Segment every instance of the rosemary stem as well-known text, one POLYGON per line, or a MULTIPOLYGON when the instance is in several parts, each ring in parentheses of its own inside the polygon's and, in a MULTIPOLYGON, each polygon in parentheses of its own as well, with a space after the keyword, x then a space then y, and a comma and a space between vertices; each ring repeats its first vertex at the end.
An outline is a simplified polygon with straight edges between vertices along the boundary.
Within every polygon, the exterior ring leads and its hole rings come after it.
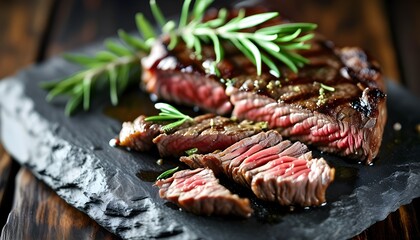
POLYGON ((265 35, 258 34, 254 33, 242 32, 236 32, 224 31, 219 29, 201 28, 192 29, 190 28, 184 28, 186 29, 181 29, 180 33, 177 34, 192 34, 198 36, 207 36, 213 34, 215 34, 225 39, 245 39, 243 38, 251 39, 255 39, 267 41, 272 41, 276 40, 278 36, 277 34, 265 35))
POLYGON ((139 62, 142 57, 136 54, 136 55, 120 57, 115 60, 115 61, 108 63, 107 63, 102 66, 95 68, 90 69, 85 72, 87 76, 88 75, 96 76, 100 74, 101 74, 106 71, 114 68, 119 66, 131 64, 139 62))

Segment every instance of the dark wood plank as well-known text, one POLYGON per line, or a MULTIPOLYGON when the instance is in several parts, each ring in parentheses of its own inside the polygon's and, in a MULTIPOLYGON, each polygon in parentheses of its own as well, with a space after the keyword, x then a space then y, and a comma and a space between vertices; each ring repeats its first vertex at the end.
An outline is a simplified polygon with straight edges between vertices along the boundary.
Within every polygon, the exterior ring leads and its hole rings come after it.
POLYGON ((43 183, 39 181, 26 169, 22 168, 19 172, 16 178, 16 186, 14 206, 10 214, 8 221, 4 227, 0 240, 13 239, 119 239, 107 231, 92 220, 85 214, 70 206, 43 183))
MULTIPOLYGON (((127 31, 134 31, 136 28, 134 19, 137 12, 143 12, 147 18, 152 19, 149 9, 149 5, 148 1, 129 0, 125 0, 123 5, 119 0, 70 0, 60 3, 55 14, 54 23, 49 40, 49 45, 46 51, 46 56, 53 56, 72 49, 76 49, 101 40, 108 37, 115 37, 118 29, 122 28, 127 31)), ((173 16, 180 11, 181 4, 174 4, 174 0, 162 0, 157 2, 168 16, 173 16)), ((178 0, 177 3, 183 2, 178 0)))
POLYGON ((14 181, 16 174, 20 167, 18 163, 12 160, 11 156, 7 153, 0 143, 0 228, 4 225, 7 219, 8 214, 11 208, 13 203, 14 181))
POLYGON ((18 0, 16 1, 0 1, 0 64, 1 68, 0 73, 0 78, 14 73, 19 69, 35 62, 41 42, 46 30, 47 23, 53 0, 18 0))
MULTIPOLYGON (((396 80, 400 78, 394 50, 392 44, 382 2, 377 0, 367 2, 362 0, 352 1, 334 1, 330 0, 320 1, 267 1, 269 5, 295 20, 317 22, 319 26, 319 31, 340 45, 356 45, 367 49, 377 59, 381 62, 386 76, 396 80)), ((80 9, 84 9, 83 4, 88 5, 90 1, 70 1, 61 6, 55 27, 51 36, 51 45, 46 54, 50 56, 66 50, 72 49, 108 36, 113 36, 119 27, 130 30, 134 29, 133 20, 134 12, 142 10, 148 4, 130 2, 127 6, 128 11, 121 5, 113 6, 114 12, 108 12, 106 7, 115 4, 96 0, 96 9, 92 8, 87 11, 79 11, 76 16, 75 12, 80 9), (98 22, 108 27, 104 28, 98 27, 98 22), (124 10, 125 14, 117 14, 124 10), (62 29, 71 29, 66 31, 62 29)), ((394 229, 385 224, 398 220, 399 211, 404 211, 405 207, 403 207, 387 219, 373 226, 371 231, 362 232, 361 236, 371 237, 375 232, 384 229, 394 229)), ((397 233, 401 233, 400 229, 397 233)))
POLYGON ((420 1, 412 0, 399 1, 395 0, 389 0, 391 1, 386 1, 390 24, 392 28, 392 31, 398 54, 399 64, 404 83, 408 86, 411 91, 420 96, 420 81, 418 80, 420 73, 419 63, 420 61, 420 31, 417 30, 420 29, 420 1))
POLYGON ((12 165, 12 161, 10 156, 4 149, 0 144, 0 209, 3 204, 4 198, 4 196, 8 182, 11 172, 12 165))
MULTIPOLYGON (((399 79, 399 72, 388 29, 380 0, 366 1, 323 0, 315 1, 271 1, 267 0, 268 4, 296 20, 317 22, 322 33, 340 45, 359 45, 368 50, 381 62, 386 76, 395 79, 399 79)), ((106 37, 115 35, 117 29, 121 27, 128 30, 134 30, 134 13, 147 7, 147 1, 128 1, 122 4, 118 1, 83 0, 71 0, 69 1, 61 1, 55 14, 54 23, 48 42, 45 55, 50 56, 79 47, 106 37)), ((21 196, 32 193, 36 199, 48 199, 50 207, 41 207, 42 201, 32 203, 28 201, 17 202, 10 218, 20 221, 24 220, 27 212, 18 209, 30 211, 29 204, 35 209, 43 209, 43 214, 48 215, 50 219, 59 219, 63 217, 60 211, 77 211, 65 203, 59 198, 49 189, 50 193, 40 192, 37 197, 35 189, 42 188, 43 184, 39 183, 29 184, 23 189, 19 189, 21 196), (58 204, 61 200, 62 205, 58 204)), ((411 213, 411 204, 400 209, 385 220, 376 224, 368 230, 359 235, 360 239, 369 239, 381 236, 408 236, 404 229, 413 224, 413 217, 401 217, 411 213), (399 230, 394 228, 400 224, 399 230)), ((5 44, 0 41, 0 50, 6 53, 6 55, 0 54, 0 66, 8 71, 6 74, 14 72, 13 65, 24 65, 33 62, 35 58, 30 59, 22 53, 37 55, 36 51, 28 46, 22 47, 8 39, 5 44), (7 62, 3 63, 3 55, 12 60, 14 64, 7 62), (14 57, 17 52, 20 57, 14 57)), ((66 229, 74 236, 85 236, 89 232, 94 232, 91 228, 96 223, 84 221, 79 229, 66 228, 66 221, 60 219, 53 228, 44 227, 48 225, 34 225, 33 231, 42 232, 43 236, 61 237, 53 233, 62 229, 66 229)), ((23 29, 28 29, 20 21, 34 13, 19 9, 14 25, 18 27, 6 27, 5 30, 0 29, 0 33, 10 34, 22 44, 22 39, 29 39, 42 36, 39 32, 35 31, 30 35, 16 32, 19 26, 23 29)), ((9 12, 0 6, 0 23, 8 16, 9 12)), ((41 43, 35 40, 27 44, 37 49, 41 43)), ((35 7, 33 12, 45 12, 44 17, 48 16, 45 9, 35 7)), ((29 177, 21 177, 29 173, 21 173, 18 179, 19 184, 29 177)), ((26 229, 20 236, 32 236, 26 229)), ((74 212, 71 219, 76 219, 79 223, 78 215, 74 212)), ((23 2, 22 1, 8 1, 8 4, 16 3, 23 2)), ((42 2, 42 0, 37 0, 32 2, 42 2)), ((15 237, 20 235, 6 235, 15 237)), ((5 234, 11 233, 5 230, 5 234)), ((39 16, 37 22, 41 21, 39 16)))
POLYGON ((406 205, 402 206, 397 210, 389 215, 385 220, 378 222, 357 236, 356 235, 353 239, 363 240, 361 239, 404 239, 408 240, 413 239, 420 239, 419 223, 417 218, 416 209, 419 209, 419 199, 415 199, 413 203, 406 205))
MULTIPOLYGON (((46 25, 53 0, 18 0, 16 1, 0 1, 0 78, 14 73, 19 69, 28 65, 36 61, 38 53, 38 49, 46 30, 46 25)), ((12 205, 13 197, 14 177, 19 166, 10 157, 4 150, 0 142, 0 229, 6 221, 9 212, 12 205)))

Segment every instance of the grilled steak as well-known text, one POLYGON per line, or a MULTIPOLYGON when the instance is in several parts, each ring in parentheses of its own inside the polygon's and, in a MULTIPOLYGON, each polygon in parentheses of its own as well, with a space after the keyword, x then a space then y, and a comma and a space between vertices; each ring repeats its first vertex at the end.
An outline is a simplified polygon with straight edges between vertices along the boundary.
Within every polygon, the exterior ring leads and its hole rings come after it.
POLYGON ((196 147, 198 153, 208 153, 217 150, 222 150, 242 139, 255 134, 261 131, 265 128, 266 123, 252 123, 248 121, 243 121, 239 122, 231 119, 210 114, 206 114, 197 117, 191 122, 185 123, 170 132, 166 133, 161 130, 162 125, 158 123, 146 122, 144 116, 138 117, 133 123, 129 122, 124 123, 117 142, 118 145, 140 151, 148 151, 155 143, 162 157, 171 156, 180 156, 185 155, 185 151, 196 147))
POLYGON ((177 172, 171 177, 167 179, 157 181, 156 185, 160 188, 159 193, 160 197, 175 203, 185 210, 196 214, 205 215, 234 215, 242 217, 250 217, 253 211, 250 206, 249 200, 241 198, 237 195, 232 193, 227 189, 221 185, 210 169, 199 168, 194 170, 185 170, 177 172))
POLYGON ((276 201, 283 205, 318 206, 325 202, 325 193, 327 188, 334 178, 334 169, 330 168, 324 159, 312 159, 311 153, 304 144, 297 142, 293 144, 289 140, 282 141, 282 136, 277 132, 272 130, 267 132, 262 132, 248 138, 243 139, 221 152, 202 155, 196 154, 186 157, 181 157, 181 161, 193 168, 202 167, 207 167, 212 169, 217 173, 224 173, 236 182, 251 188, 254 193, 258 198, 269 201, 276 201))
POLYGON ((166 39, 156 43, 148 57, 143 59, 142 64, 144 69, 142 86, 148 91, 166 100, 201 108, 219 114, 231 114, 239 119, 246 119, 254 121, 267 121, 270 127, 278 130, 284 136, 317 146, 321 150, 334 153, 368 163, 376 157, 380 146, 386 117, 384 86, 378 64, 370 59, 364 51, 355 47, 338 48, 318 35, 312 42, 312 49, 299 51, 300 54, 308 59, 309 63, 295 73, 279 62, 278 66, 282 73, 281 77, 275 77, 265 68, 262 75, 258 77, 255 66, 239 51, 225 43, 225 59, 217 65, 221 76, 216 76, 211 68, 215 55, 212 46, 203 46, 202 59, 195 58, 194 51, 190 50, 181 42, 172 50, 168 50, 166 39), (323 85, 333 87, 335 91, 321 91, 323 85))

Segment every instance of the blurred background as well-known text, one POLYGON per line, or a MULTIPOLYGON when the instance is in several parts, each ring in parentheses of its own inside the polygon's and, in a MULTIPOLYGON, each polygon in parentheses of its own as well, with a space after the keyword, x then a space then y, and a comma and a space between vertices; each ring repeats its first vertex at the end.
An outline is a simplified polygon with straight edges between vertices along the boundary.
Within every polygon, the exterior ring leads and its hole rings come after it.
MULTIPOLYGON (((148 12, 149 5, 147 0, 0 0, 0 79, 17 73, 19 70, 54 56, 58 56, 64 52, 97 43, 108 37, 115 36, 120 27, 128 31, 135 31, 134 16, 136 12, 148 12)), ((261 0, 257 4, 279 11, 284 16, 296 21, 306 21, 318 24, 318 31, 336 43, 337 46, 359 46, 366 50, 381 63, 384 76, 405 86, 413 93, 420 97, 420 0, 261 0)), ((11 213, 9 228, 5 227, 9 232, 18 229, 20 223, 29 228, 27 233, 44 231, 42 236, 58 237, 57 236, 72 236, 71 238, 114 239, 116 237, 109 233, 83 214, 68 205, 51 190, 42 183, 37 181, 29 171, 21 168, 4 150, 0 144, 0 230, 6 222, 9 211, 11 213), (44 226, 41 223, 34 225, 39 219, 29 219, 38 216, 38 211, 53 220, 44 226), (27 213, 36 211, 36 216, 27 213)), ((359 235, 355 239, 375 239, 378 235, 389 239, 413 239, 420 236, 418 223, 415 212, 420 209, 420 199, 415 199, 413 204, 403 206, 383 221, 381 221, 359 235)), ((158 2, 169 16, 175 16, 179 12, 182 0, 157 0, 158 2)), ((227 1, 216 1, 216 5, 227 1)), ((1 239, 7 239, 6 233, 1 239)))

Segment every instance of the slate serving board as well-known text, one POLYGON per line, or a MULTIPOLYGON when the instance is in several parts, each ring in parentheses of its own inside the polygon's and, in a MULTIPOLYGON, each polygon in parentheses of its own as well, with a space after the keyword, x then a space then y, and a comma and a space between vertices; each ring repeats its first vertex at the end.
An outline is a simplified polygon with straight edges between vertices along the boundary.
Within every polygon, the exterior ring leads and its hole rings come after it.
MULTIPOLYGON (((420 123, 420 101, 404 89, 388 81, 388 108, 389 116, 379 157, 373 166, 351 164, 342 159, 330 155, 322 154, 336 169, 336 180, 327 191, 328 202, 325 206, 309 209, 290 209, 264 203, 254 199, 248 191, 239 188, 240 195, 249 196, 257 213, 250 219, 244 219, 196 216, 179 210, 158 197, 158 190, 151 181, 156 174, 176 165, 175 161, 165 160, 163 165, 157 165, 158 155, 154 152, 140 154, 109 146, 108 141, 118 133, 121 123, 110 116, 113 110, 107 101, 97 102, 90 113, 82 113, 70 118, 63 116, 63 103, 50 104, 45 101, 46 92, 38 88, 39 82, 57 79, 75 71, 74 66, 59 58, 54 58, 41 65, 34 66, 0 82, 0 122, 1 139, 5 147, 22 165, 26 166, 40 179, 46 183, 66 201, 87 214, 107 229, 125 239, 171 238, 176 239, 274 239, 278 238, 301 239, 343 239, 356 235, 377 221, 384 219, 390 212, 420 196, 420 133, 415 131, 415 126, 420 123), (397 122, 401 123, 402 131, 395 131, 392 126, 397 122)), ((122 110, 132 114, 127 119, 134 117, 133 112, 150 114, 152 104, 141 90, 134 90, 125 100, 125 104, 122 110)), ((94 51, 98 49, 94 46, 84 51, 94 51)))

